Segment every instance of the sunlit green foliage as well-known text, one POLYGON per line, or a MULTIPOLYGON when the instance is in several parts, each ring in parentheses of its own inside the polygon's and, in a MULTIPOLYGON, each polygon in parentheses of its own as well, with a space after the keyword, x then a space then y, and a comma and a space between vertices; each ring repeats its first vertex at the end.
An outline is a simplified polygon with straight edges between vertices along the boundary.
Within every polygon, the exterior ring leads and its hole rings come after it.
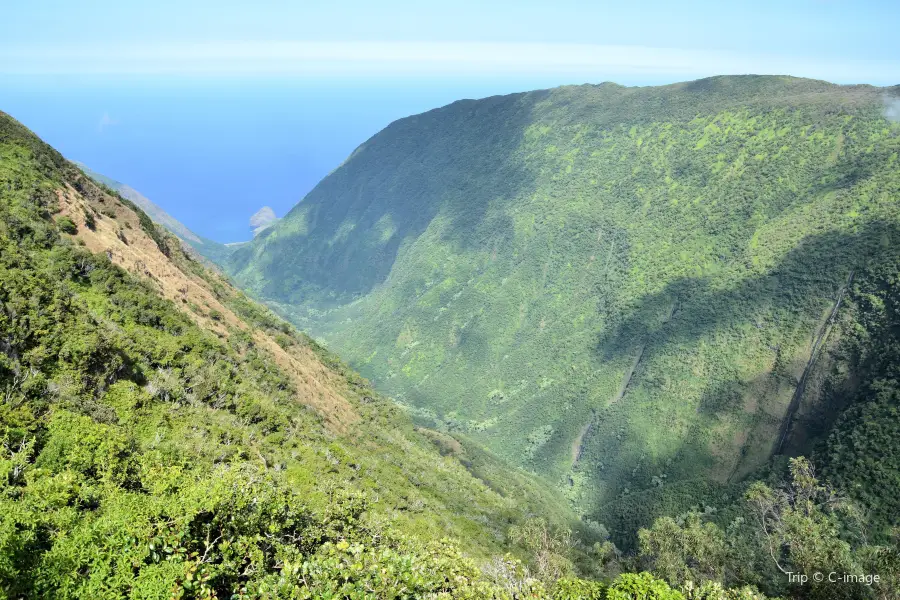
POLYGON ((724 533, 711 522, 704 523, 698 513, 689 513, 681 524, 671 517, 664 517, 656 521, 651 529, 640 531, 639 537, 642 554, 652 560, 655 566, 655 571, 668 581, 682 583, 689 581, 716 580, 721 581, 724 577, 724 567, 726 547, 724 533))
POLYGON ((684 600, 684 596, 678 591, 671 588, 663 581, 655 578, 648 573, 633 574, 629 573, 622 575, 608 591, 607 600, 684 600))
POLYGON ((77 233, 77 226, 69 217, 63 217, 59 219, 58 224, 61 232, 69 234, 73 234, 77 233))

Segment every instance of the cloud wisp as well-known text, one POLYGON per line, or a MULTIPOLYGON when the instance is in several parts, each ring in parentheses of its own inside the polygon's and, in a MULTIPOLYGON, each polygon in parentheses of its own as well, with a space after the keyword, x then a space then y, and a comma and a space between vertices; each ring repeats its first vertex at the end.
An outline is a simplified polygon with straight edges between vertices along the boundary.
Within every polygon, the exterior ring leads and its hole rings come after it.
POLYGON ((274 75, 338 75, 559 74, 593 77, 648 74, 677 76, 749 73, 788 74, 841 81, 900 81, 900 63, 889 61, 830 61, 787 56, 636 46, 552 43, 395 42, 267 41, 263 42, 230 42, 106 45, 85 45, 74 47, 0 47, 0 74, 143 74, 274 75))
POLYGON ((261 233, 261 232, 270 227, 279 220, 272 208, 268 206, 264 206, 251 216, 249 222, 250 227, 253 228, 253 232, 254 238, 261 233))
POLYGON ((119 123, 118 119, 113 119, 109 114, 105 112, 100 119, 98 125, 98 132, 102 133, 106 129, 110 127, 118 125, 119 123))
POLYGON ((900 98, 896 97, 892 97, 885 95, 884 100, 884 113, 886 118, 890 121, 896 123, 900 123, 900 98))

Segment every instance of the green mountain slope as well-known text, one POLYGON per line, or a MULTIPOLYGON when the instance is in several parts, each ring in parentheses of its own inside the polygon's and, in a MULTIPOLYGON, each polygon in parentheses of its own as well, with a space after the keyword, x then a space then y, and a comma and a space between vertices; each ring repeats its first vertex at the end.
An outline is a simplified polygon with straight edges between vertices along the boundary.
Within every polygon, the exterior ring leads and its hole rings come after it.
POLYGON ((84 164, 75 162, 79 167, 93 180, 109 188, 135 204, 143 211, 156 223, 163 226, 181 240, 197 251, 200 255, 217 264, 226 261, 233 247, 227 244, 223 244, 196 234, 145 196, 130 186, 101 174, 92 170, 84 164))
POLYGON ((97 185, 13 119, 0 112, 0 598, 136 598, 509 597, 504 585, 551 590, 562 585, 598 594, 601 585, 572 578, 573 562, 585 558, 584 547, 558 555, 557 570, 538 580, 505 552, 531 559, 528 551, 506 532, 537 512, 555 528, 574 526, 585 543, 593 539, 554 493, 484 452, 439 433, 415 429, 407 417, 337 359, 198 262, 133 203, 97 185), (490 579, 476 567, 492 559, 501 571, 490 579))
MULTIPOLYGON (((625 498, 640 492, 675 511, 720 495, 778 450, 803 437, 804 419, 788 425, 798 408, 797 385, 811 377, 806 368, 853 271, 879 263, 900 248, 900 127, 884 117, 884 98, 899 91, 769 76, 729 76, 654 88, 626 88, 611 83, 464 101, 395 122, 361 146, 280 222, 231 256, 228 268, 243 286, 328 343, 381 389, 411 407, 421 422, 464 433, 507 459, 553 480, 582 511, 608 523, 625 498)), ((798 397, 814 391, 803 383, 798 397)))

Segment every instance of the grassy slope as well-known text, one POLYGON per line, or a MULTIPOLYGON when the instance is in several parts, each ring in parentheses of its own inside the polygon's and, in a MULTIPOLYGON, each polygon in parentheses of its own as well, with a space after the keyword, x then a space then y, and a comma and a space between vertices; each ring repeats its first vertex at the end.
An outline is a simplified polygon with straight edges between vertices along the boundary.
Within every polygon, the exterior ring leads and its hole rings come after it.
POLYGON ((188 244, 204 257, 216 264, 226 261, 230 253, 230 248, 226 245, 197 235, 176 219, 135 189, 128 185, 96 172, 81 163, 76 163, 89 177, 134 203, 149 216, 155 222, 161 225, 180 239, 188 244))
POLYGON ((241 284, 326 341, 386 392, 413 407, 422 421, 464 432, 500 455, 556 481, 583 511, 601 513, 623 494, 666 487, 674 503, 689 504, 752 471, 769 458, 815 339, 851 271, 898 246, 900 130, 882 116, 884 90, 781 77, 721 77, 657 88, 624 88, 613 84, 573 87, 458 103, 394 123, 361 146, 264 237, 236 252, 229 266, 241 284))
MULTIPOLYGON (((60 578, 77 587, 77 560, 103 560, 90 552, 148 553, 138 532, 133 549, 117 523, 133 520, 134 528, 153 527, 154 510, 162 520, 179 512, 173 492, 197 493, 220 477, 236 485, 253 485, 261 479, 303 501, 314 514, 328 514, 335 491, 365 493, 372 502, 371 519, 391 521, 391 530, 426 540, 454 536, 473 557, 484 557, 507 549, 506 529, 535 510, 564 525, 573 519, 553 493, 480 452, 476 461, 468 460, 464 449, 442 456, 429 436, 416 432, 407 418, 337 359, 187 255, 176 239, 163 233, 134 205, 103 190, 12 119, 0 112, 0 306, 0 385, 5 399, 0 414, 3 521, 0 528, 0 590, 20 590, 60 578), (13 586, 4 578, 26 567, 13 586), (65 558, 80 546, 78 558, 65 558), (477 473, 473 478, 460 457, 477 473)), ((93 562, 84 585, 114 585, 93 562)))

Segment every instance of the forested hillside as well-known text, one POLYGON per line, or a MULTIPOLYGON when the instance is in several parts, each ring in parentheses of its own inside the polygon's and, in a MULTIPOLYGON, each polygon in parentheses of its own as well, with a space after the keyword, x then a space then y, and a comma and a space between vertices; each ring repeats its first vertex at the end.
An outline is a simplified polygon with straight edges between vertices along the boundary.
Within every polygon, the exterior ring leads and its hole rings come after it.
POLYGON ((892 264, 900 244, 900 126, 887 118, 885 102, 899 91, 782 77, 720 77, 661 87, 629 88, 607 83, 464 101, 395 122, 362 145, 273 228, 233 255, 228 267, 239 283, 321 339, 431 427, 467 436, 555 483, 581 512, 609 526, 620 544, 633 544, 634 524, 647 525, 659 514, 682 512, 702 501, 731 502, 741 481, 781 452, 805 451, 833 425, 820 419, 823 394, 857 386, 856 366, 831 354, 852 331, 840 326, 862 272, 892 264))

